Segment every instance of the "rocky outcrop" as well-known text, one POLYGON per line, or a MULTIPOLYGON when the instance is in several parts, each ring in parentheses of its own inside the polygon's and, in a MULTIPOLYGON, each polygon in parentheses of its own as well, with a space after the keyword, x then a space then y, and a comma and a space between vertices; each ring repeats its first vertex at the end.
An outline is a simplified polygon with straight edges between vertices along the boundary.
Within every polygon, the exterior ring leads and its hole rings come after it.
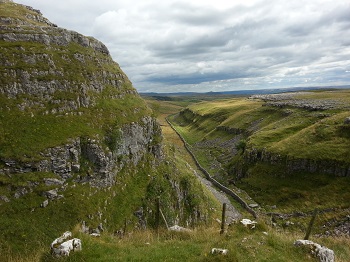
POLYGON ((88 139, 77 138, 64 145, 51 148, 41 154, 43 159, 39 161, 29 162, 21 162, 14 160, 4 160, 5 167, 0 169, 0 174, 7 175, 11 175, 20 173, 39 172, 51 172, 61 177, 61 180, 49 178, 44 179, 46 185, 52 185, 61 186, 67 178, 72 178, 74 174, 78 174, 78 182, 89 182, 93 185, 103 187, 111 186, 114 182, 118 172, 125 164, 131 163, 136 166, 144 155, 150 153, 160 160, 163 156, 160 143, 154 143, 155 137, 161 137, 161 131, 155 119, 146 116, 142 120, 142 124, 138 123, 133 123, 125 125, 120 129, 120 135, 116 144, 116 148, 113 150, 103 145, 102 140, 86 138, 88 139), (88 161, 92 167, 87 174, 80 172, 81 163, 83 162, 82 158, 88 161))
POLYGON ((42 114, 49 114, 66 113, 70 111, 76 111, 80 108, 87 108, 96 104, 96 94, 101 94, 108 86, 121 90, 107 96, 117 99, 121 99, 127 95, 137 95, 136 90, 132 88, 129 80, 112 59, 106 46, 92 37, 86 37, 76 32, 57 27, 45 18, 39 11, 27 6, 20 5, 13 3, 6 3, 7 7, 22 9, 24 16, 18 16, 0 17, 0 45, 0 64, 2 68, 0 83, 0 93, 11 99, 21 99, 17 106, 23 111, 33 108, 42 108, 42 114), (65 93, 69 93, 68 97, 65 93))
POLYGON ((295 97, 302 94, 307 94, 307 92, 297 92, 295 93, 276 94, 260 95, 254 95, 249 98, 252 99, 260 99, 266 102, 265 106, 273 106, 282 108, 287 106, 306 109, 307 110, 315 111, 320 110, 327 110, 331 109, 340 108, 345 105, 338 101, 327 99, 299 99, 295 97))
POLYGON ((330 174, 337 176, 350 176, 350 167, 348 164, 333 160, 322 160, 295 158, 287 156, 269 152, 267 150, 263 149, 260 150, 255 148, 251 148, 246 150, 244 156, 245 161, 250 164, 260 161, 274 165, 279 164, 283 165, 285 173, 292 173, 296 171, 305 171, 313 173, 317 172, 321 173, 330 174))

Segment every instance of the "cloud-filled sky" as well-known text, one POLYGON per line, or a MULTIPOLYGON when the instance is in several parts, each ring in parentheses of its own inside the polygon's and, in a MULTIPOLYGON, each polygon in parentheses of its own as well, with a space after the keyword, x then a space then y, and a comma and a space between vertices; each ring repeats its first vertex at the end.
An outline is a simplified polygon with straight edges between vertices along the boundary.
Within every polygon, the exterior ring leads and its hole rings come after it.
POLYGON ((101 0, 97 1, 79 0, 15 0, 15 2, 28 5, 40 10, 52 22, 62 27, 95 37, 107 45, 113 58, 121 67, 131 80, 139 92, 168 92, 191 91, 197 92, 248 89, 275 88, 298 86, 330 86, 350 84, 350 0, 237 0, 233 1, 223 0, 101 0))

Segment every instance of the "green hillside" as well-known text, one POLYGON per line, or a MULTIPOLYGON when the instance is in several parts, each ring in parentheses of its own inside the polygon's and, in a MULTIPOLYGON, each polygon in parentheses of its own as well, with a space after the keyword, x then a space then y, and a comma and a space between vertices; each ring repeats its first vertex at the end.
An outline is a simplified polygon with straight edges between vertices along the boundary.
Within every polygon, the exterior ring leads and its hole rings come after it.
POLYGON ((50 243, 64 232, 73 230, 77 235, 82 224, 86 224, 91 234, 98 229, 109 235, 125 234, 146 228, 152 230, 155 226, 156 202, 159 196, 163 213, 170 225, 177 223, 192 226, 199 225, 210 221, 218 203, 195 178, 184 162, 173 155, 165 148, 160 127, 146 103, 139 95, 117 63, 113 61, 106 46, 96 39, 58 27, 47 20, 38 10, 9 1, 0 1, 0 214, 0 261, 36 261, 50 253, 50 243), (141 218, 134 214, 143 209, 141 218))
MULTIPOLYGON (((316 207, 324 212, 318 223, 316 231, 320 234, 335 234, 336 228, 345 223, 349 214, 350 195, 348 190, 350 181, 350 126, 349 122, 350 110, 350 90, 333 90, 331 91, 305 92, 275 95, 253 96, 249 98, 233 98, 202 102, 192 104, 170 118, 176 128, 190 145, 192 150, 200 162, 215 178, 239 193, 243 189, 260 205, 262 213, 284 214, 295 222, 292 228, 301 229, 297 224, 301 221, 295 214, 301 213, 310 214, 316 207)), ((276 220, 283 225, 287 220, 282 216, 276 220)))
POLYGON ((198 137, 198 140, 205 138, 215 137, 215 133, 219 130, 241 130, 249 140, 247 147, 252 147, 260 149, 264 148, 268 151, 298 158, 321 159, 332 159, 349 163, 349 151, 350 145, 348 125, 344 124, 345 117, 349 117, 350 99, 350 91, 340 91, 338 92, 323 92, 302 94, 293 96, 293 99, 300 99, 313 102, 317 100, 333 100, 338 106, 333 106, 324 110, 306 110, 298 106, 288 105, 281 107, 275 106, 271 106, 258 99, 233 99, 222 101, 205 102, 188 107, 182 114, 186 120, 186 114, 194 116, 188 120, 195 122, 187 128, 195 127, 204 133, 205 137, 198 137))

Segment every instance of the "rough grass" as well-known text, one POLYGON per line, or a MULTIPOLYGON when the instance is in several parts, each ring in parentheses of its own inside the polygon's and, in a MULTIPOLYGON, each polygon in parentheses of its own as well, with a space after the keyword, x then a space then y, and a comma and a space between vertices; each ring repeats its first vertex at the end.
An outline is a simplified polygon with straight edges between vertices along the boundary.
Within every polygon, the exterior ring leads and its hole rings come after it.
MULTIPOLYGON (((296 239, 302 238, 302 235, 288 235, 260 225, 255 230, 250 230, 239 224, 230 227, 225 235, 219 235, 219 225, 216 227, 199 228, 191 232, 168 232, 161 230, 158 234, 154 231, 140 231, 131 233, 127 236, 120 238, 114 237, 107 234, 98 239, 83 235, 77 234, 78 237, 82 239, 83 247, 83 251, 72 253, 70 257, 61 259, 54 259, 47 253, 42 256, 40 261, 237 261, 241 262, 250 261, 316 261, 305 248, 297 248, 293 244, 296 239), (224 248, 230 250, 226 256, 210 254, 213 247, 220 248, 224 248)), ((326 239, 315 241, 334 249, 337 261, 346 262, 350 252, 347 239, 341 239, 330 242, 326 239)))
POLYGON ((259 203, 264 206, 277 206, 279 211, 289 213, 295 211, 310 211, 315 208, 347 207, 350 200, 350 194, 347 189, 350 182, 350 177, 335 177, 331 175, 321 174, 315 174, 304 172, 296 172, 291 175, 285 175, 280 167, 274 167, 261 163, 254 166, 250 171, 251 175, 244 178, 238 182, 238 186, 250 192, 251 196, 259 203))
MULTIPOLYGON (((264 148, 268 151, 298 158, 317 159, 324 159, 337 160, 341 162, 349 162, 349 153, 350 144, 349 127, 343 124, 345 118, 350 115, 348 108, 350 103, 347 98, 349 91, 325 92, 325 98, 341 101, 344 105, 344 109, 331 110, 319 112, 309 111, 298 108, 279 108, 268 106, 262 106, 263 102, 255 100, 239 99, 212 101, 190 105, 180 116, 171 119, 178 124, 177 129, 181 132, 188 143, 193 144, 203 139, 212 139, 217 137, 224 138, 222 133, 219 133, 216 128, 221 127, 231 128, 242 130, 248 136, 247 147, 264 148)), ((320 99, 322 92, 317 92, 308 94, 301 98, 320 99)))

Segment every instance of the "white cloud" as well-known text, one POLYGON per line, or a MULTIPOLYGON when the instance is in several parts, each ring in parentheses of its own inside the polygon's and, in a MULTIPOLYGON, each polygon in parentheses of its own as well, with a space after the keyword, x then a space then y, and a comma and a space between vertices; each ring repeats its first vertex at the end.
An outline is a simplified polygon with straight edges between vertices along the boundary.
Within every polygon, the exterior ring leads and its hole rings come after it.
POLYGON ((107 45, 113 57, 122 67, 139 91, 154 91, 165 92, 183 90, 204 91, 241 88, 245 89, 304 85, 307 79, 308 84, 322 85, 330 82, 344 84, 349 84, 350 52, 350 40, 347 36, 350 32, 350 0, 311 0, 307 1, 271 0, 239 0, 234 1, 220 0, 163 1, 147 0, 142 1, 128 0, 109 0, 91 1, 75 0, 55 2, 47 0, 17 0, 41 10, 45 16, 62 27, 75 30, 87 35, 92 35, 107 45))

